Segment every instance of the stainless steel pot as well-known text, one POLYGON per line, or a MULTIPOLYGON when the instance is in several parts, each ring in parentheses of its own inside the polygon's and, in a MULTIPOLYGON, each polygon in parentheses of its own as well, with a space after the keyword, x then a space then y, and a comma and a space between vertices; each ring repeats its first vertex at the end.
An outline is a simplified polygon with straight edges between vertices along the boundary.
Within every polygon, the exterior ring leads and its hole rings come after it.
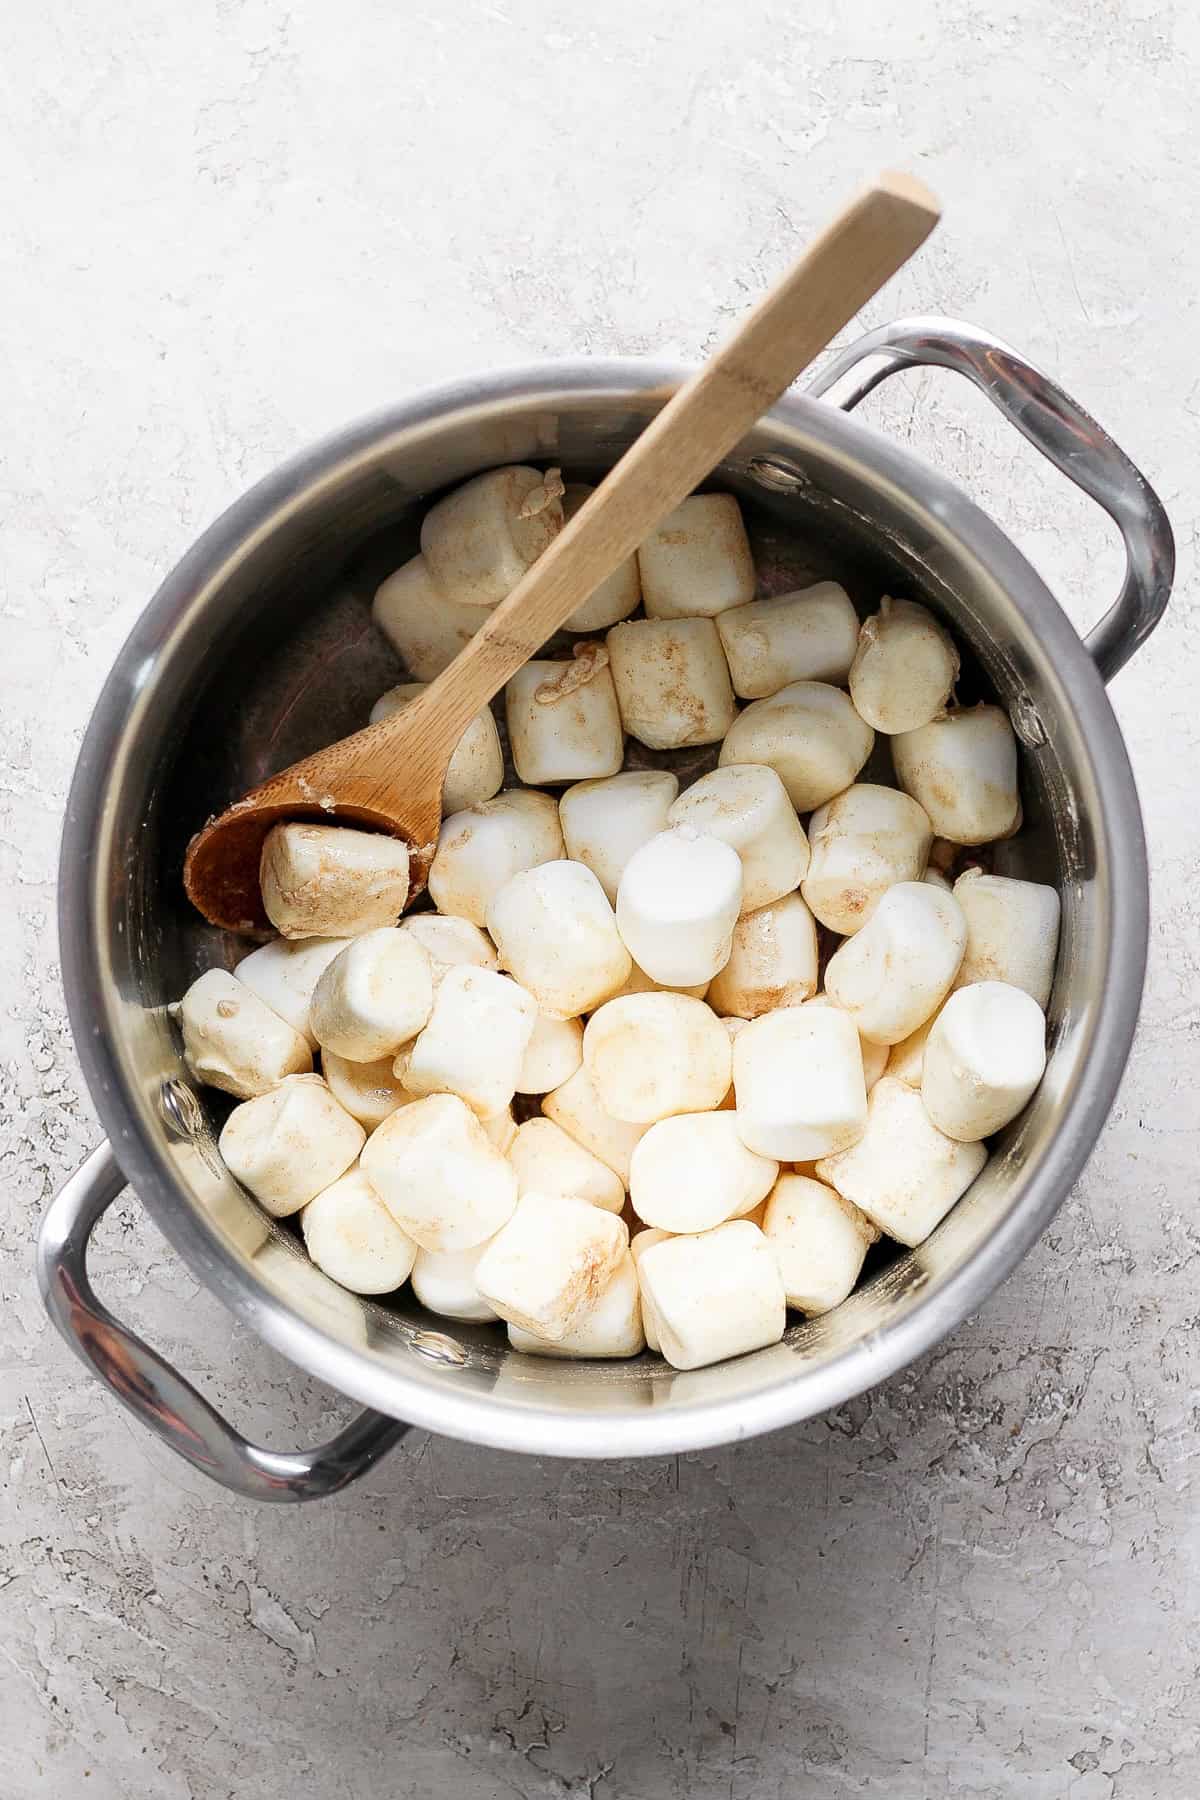
POLYGON ((37 1264, 47 1308, 70 1344, 125 1405, 192 1463, 243 1495, 290 1501, 332 1492, 371 1465, 413 1423, 478 1443, 539 1453, 602 1457, 678 1451, 746 1437, 807 1417, 855 1395, 924 1352, 983 1301, 1049 1223, 1103 1127, 1135 1030, 1147 940, 1147 877, 1140 815, 1129 764, 1103 685, 1154 627, 1169 594, 1174 550, 1161 504, 1125 456, 1077 405, 1012 351, 967 326, 935 319, 906 321, 868 336, 838 360, 809 395, 786 399, 733 453, 718 473, 746 502, 761 565, 775 588, 835 572, 865 602, 885 588, 924 595, 975 654, 975 679, 1004 697, 1022 743, 1027 827, 1003 852, 1005 868, 1057 882, 1064 900, 1063 943, 1050 1010, 1052 1050, 1044 1083, 967 1196, 925 1245, 885 1265, 832 1316, 792 1327, 781 1345, 702 1371, 677 1375, 655 1358, 622 1365, 549 1363, 508 1353, 493 1335, 356 1300, 322 1277, 226 1174, 215 1152, 214 1115, 189 1086, 165 1007, 202 967, 230 960, 230 946, 189 912, 179 883, 183 843, 199 820, 267 771, 359 724, 397 665, 369 624, 365 603, 377 580, 414 549, 419 515, 431 492, 505 460, 555 461, 583 477, 610 466, 681 378, 681 369, 633 360, 550 365, 446 387, 348 428, 262 482, 208 530, 156 594, 120 655, 89 724, 70 798, 60 866, 61 950, 70 1015, 88 1083, 109 1138, 54 1200, 41 1229, 37 1264), (922 362, 956 370, 973 380, 1025 436, 1118 522, 1129 564, 1119 599, 1084 643, 1014 544, 951 483, 845 413, 887 373, 922 362), (199 1280, 279 1352, 371 1409, 319 1450, 282 1456, 249 1445, 164 1360, 112 1317, 90 1288, 85 1263, 90 1232, 127 1180, 199 1280))

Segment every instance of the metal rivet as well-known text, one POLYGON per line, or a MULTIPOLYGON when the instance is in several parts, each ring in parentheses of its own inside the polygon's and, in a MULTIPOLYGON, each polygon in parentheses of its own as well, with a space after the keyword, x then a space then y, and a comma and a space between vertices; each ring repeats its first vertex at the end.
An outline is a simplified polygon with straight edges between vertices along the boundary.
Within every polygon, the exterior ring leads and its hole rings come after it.
POLYGON ((417 1331, 412 1334, 411 1346, 417 1353, 434 1362, 459 1367, 466 1365, 468 1355, 461 1345, 446 1335, 432 1331, 417 1331))
POLYGON ((772 491, 790 493, 808 485, 808 477, 798 465, 783 456, 770 455, 752 458, 746 467, 748 475, 761 486, 772 491))
POLYGON ((1044 724, 1038 711, 1032 700, 1027 695, 1021 694, 1016 697, 1011 707, 1011 718, 1014 730, 1022 742, 1029 747, 1037 747, 1045 744, 1047 735, 1044 724))

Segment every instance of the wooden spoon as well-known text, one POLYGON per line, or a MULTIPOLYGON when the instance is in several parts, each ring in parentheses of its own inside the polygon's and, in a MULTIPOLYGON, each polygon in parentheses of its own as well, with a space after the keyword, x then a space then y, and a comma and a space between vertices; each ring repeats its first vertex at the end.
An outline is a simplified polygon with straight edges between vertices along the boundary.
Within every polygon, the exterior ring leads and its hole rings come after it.
POLYGON ((373 828, 409 841, 414 891, 419 891, 434 852, 441 818, 441 792, 449 760, 467 724, 534 653, 729 452, 833 337, 921 245, 939 219, 938 204, 924 186, 908 175, 887 173, 851 201, 709 361, 673 395, 504 601, 486 615, 480 629, 451 664, 410 706, 273 776, 202 829, 189 844, 183 873, 189 898, 212 923, 238 931, 266 926, 259 884, 259 858, 268 829, 281 820, 306 819, 373 828))

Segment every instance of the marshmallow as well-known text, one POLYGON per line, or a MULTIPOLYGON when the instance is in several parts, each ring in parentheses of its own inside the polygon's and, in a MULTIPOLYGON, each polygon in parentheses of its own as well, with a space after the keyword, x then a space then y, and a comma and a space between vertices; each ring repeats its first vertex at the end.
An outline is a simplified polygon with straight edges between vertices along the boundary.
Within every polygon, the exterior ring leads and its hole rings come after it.
POLYGON ((518 1127, 511 1106, 502 1111, 484 1118, 480 1122, 485 1134, 489 1140, 503 1155, 508 1156, 515 1140, 518 1127))
POLYGON ((543 472, 520 464, 485 471, 444 497, 425 515, 420 532, 421 549, 433 584, 444 598, 462 605, 492 608, 508 595, 557 534, 563 524, 562 485, 558 470, 543 472))
POLYGON ((641 1313, 640 1293, 636 1267, 627 1251, 594 1305, 577 1325, 555 1343, 510 1323, 506 1334, 511 1348, 525 1354, 563 1357, 577 1359, 628 1358, 639 1354, 646 1346, 641 1313))
POLYGON ((428 879, 429 894, 439 911, 483 927, 491 899, 515 873, 563 857, 564 849, 556 804, 550 796, 521 789, 503 791, 494 798, 444 819, 428 879))
POLYGON ((749 913, 795 891, 809 867, 809 842, 776 771, 757 764, 723 766, 701 777, 672 804, 668 816, 670 826, 684 825, 721 839, 738 852, 743 873, 742 913, 749 913))
POLYGON ((266 836, 259 866, 263 906, 272 924, 285 938, 350 937, 395 923, 404 908, 409 889, 409 850, 404 841, 336 825, 285 823, 274 826, 266 836))
POLYGON ((411 1273, 418 1247, 393 1219, 359 1168, 353 1168, 312 1199, 300 1214, 300 1225, 309 1257, 324 1273, 349 1291, 364 1295, 390 1294, 403 1285, 411 1273))
POLYGON ((543 1114, 617 1174, 628 1187, 632 1151, 646 1130, 646 1126, 633 1124, 617 1119, 603 1107, 585 1064, 559 1088, 546 1096, 542 1103, 543 1114))
POLYGON ((859 620, 845 588, 833 581, 821 581, 805 589, 746 604, 720 614, 716 620, 735 691, 741 698, 756 699, 772 695, 784 686, 804 679, 844 685, 858 645, 859 620))
POLYGON ((291 941, 280 938, 263 945, 234 965, 236 977, 308 1041, 312 1049, 317 1049, 317 1040, 311 1029, 309 1011, 313 990, 325 968, 350 940, 346 938, 308 938, 291 941))
POLYGON ((542 1095, 563 1084, 582 1063, 582 1025, 577 1018, 558 1019, 539 1012, 521 1065, 516 1092, 529 1095, 542 1095))
POLYGON ((843 942, 826 965, 825 987, 837 1005, 848 1013, 862 1035, 877 1043, 893 1045, 909 1035, 941 1005, 959 969, 966 937, 966 923, 955 897, 922 882, 901 882, 886 890, 863 929, 843 942))
POLYGON ((632 960, 621 939, 613 910, 596 876, 582 864, 560 859, 516 874, 495 894, 488 908, 487 923, 503 962, 534 997, 540 1011, 555 1019, 572 1018, 595 1007, 620 987, 630 974, 632 960))
POLYGON ((430 960, 423 946, 412 936, 394 927, 383 927, 353 939, 327 967, 316 984, 310 1008, 311 1027, 321 1046, 350 1061, 369 1062, 394 1054, 424 1028, 433 1006, 433 988, 430 960))
MULTIPOLYGON (((862 1056, 865 1087, 868 1095, 875 1083, 890 1065, 889 1059, 891 1054, 887 1046, 872 1042, 860 1036, 860 1049, 862 1056)), ((808 1007, 836 1008, 837 1003, 826 993, 819 993, 802 1003, 808 1007)))
POLYGON ((786 1322, 786 1300, 776 1258, 762 1232, 746 1220, 738 1218, 699 1235, 672 1236, 644 1250, 637 1264, 640 1286, 652 1313, 663 1356, 677 1369, 694 1369, 780 1341, 786 1322))
POLYGON ((625 1183, 609 1166, 547 1117, 535 1117, 524 1122, 518 1129, 508 1155, 517 1178, 519 1196, 531 1192, 579 1199, 619 1215, 624 1205, 625 1183))
POLYGON ((611 904, 615 904, 620 877, 634 851, 667 827, 668 814, 680 786, 676 775, 666 770, 630 770, 604 779, 584 781, 565 790, 559 802, 560 820, 567 856, 593 870, 611 904))
POLYGON ((462 1322, 488 1323, 496 1321, 498 1316, 490 1305, 479 1295, 475 1279, 476 1268, 489 1243, 490 1239, 463 1250, 445 1251, 418 1250, 411 1277, 413 1291, 420 1304, 433 1313, 462 1322))
POLYGON ((635 1148, 631 1162, 630 1198, 637 1215, 648 1225, 675 1234, 701 1232, 754 1210, 771 1191, 779 1172, 778 1162, 749 1151, 739 1136, 734 1112, 719 1111, 678 1115, 653 1124, 635 1148))
POLYGON ((925 871, 921 877, 922 881, 945 892, 952 892, 952 884, 940 870, 930 866, 925 871))
POLYGON ((762 1230, 777 1259, 788 1305, 812 1317, 828 1312, 851 1293, 860 1274, 867 1249, 879 1238, 880 1232, 859 1209, 822 1181, 795 1174, 781 1174, 766 1204, 762 1230))
POLYGON ((771 904, 741 915, 734 930, 729 958, 713 979, 708 991, 708 1004, 718 1013, 752 1020, 776 1008, 793 1008, 813 996, 818 984, 818 946, 816 928, 811 912, 799 893, 791 893, 771 904))
POLYGON ((886 1074, 918 1089, 922 1085, 925 1050, 929 1034, 938 1016, 936 1011, 905 1038, 891 1047, 887 1054, 886 1074))
POLYGON ((428 1023, 416 1040, 399 1077, 413 1095, 455 1094, 483 1119, 509 1108, 537 1015, 536 1003, 524 988, 504 975, 462 964, 447 971, 437 991, 428 1023))
POLYGON ((966 946, 955 986, 982 981, 1003 981, 1024 990, 1043 1010, 1048 1003, 1054 974, 1060 922, 1060 903, 1057 891, 1048 885, 969 870, 955 882, 953 892, 966 917, 966 946))
POLYGON ((980 845, 1013 835, 1021 823, 1016 741, 1006 713, 999 706, 987 705, 949 711, 922 727, 893 737, 891 747, 898 784, 924 807, 935 834, 958 845, 980 845))
POLYGON ((618 889, 616 914, 619 933, 634 960, 652 979, 673 987, 709 981, 728 959, 734 927, 741 909, 742 869, 738 853, 722 840, 680 825, 657 835, 636 851, 627 864, 618 889))
POLYGON ((927 815, 913 798, 893 788, 864 783, 850 786, 814 812, 809 822, 810 864, 800 891, 820 923, 842 936, 852 935, 862 927, 887 888, 899 882, 919 881, 923 876, 933 835, 927 815))
POLYGON ((745 1144, 761 1155, 781 1161, 809 1160, 852 1144, 863 1132, 867 1114, 867 1101, 858 1032, 850 1019, 836 1008, 789 1007, 753 1020, 732 1041, 737 1128, 745 1144))
POLYGON ((605 636, 623 728, 649 749, 662 750, 720 742, 732 725, 738 713, 717 629, 711 619, 697 618, 670 620, 649 618, 618 623, 605 636))
POLYGON ((612 776, 622 769, 624 736, 607 650, 601 642, 589 641, 576 645, 572 661, 535 660, 528 662, 506 683, 505 700, 509 739, 517 775, 527 784, 567 782, 612 776))
POLYGON ((410 1102, 412 1097, 393 1073, 394 1058, 390 1055, 368 1062, 347 1060, 325 1049, 322 1053, 322 1072, 334 1098, 370 1133, 399 1107, 410 1102))
MULTIPOLYGON (((450 758, 442 792, 442 814, 448 815, 492 798, 502 786, 504 775, 504 758, 495 719, 486 707, 471 720, 450 758)), ((425 682, 411 682, 398 685, 386 691, 370 710, 369 723, 374 724, 403 710, 426 689, 425 682)))
POLYGON ((720 751, 719 765, 758 763, 772 767, 780 777, 797 812, 804 813, 816 809, 853 782, 871 752, 875 736, 840 689, 816 681, 798 681, 746 707, 729 728, 720 751))
POLYGON ((986 1165, 987 1152, 982 1144, 960 1144, 939 1131, 927 1114, 918 1092, 907 1084, 886 1074, 877 1084, 870 1097, 866 1130, 856 1145, 818 1161, 815 1174, 859 1208, 884 1234, 909 1247, 923 1242, 986 1165))
POLYGON ((371 1135, 362 1153, 363 1171, 397 1223, 425 1250, 465 1250, 493 1236, 510 1218, 516 1203, 516 1176, 506 1159, 489 1141, 479 1121, 460 1098, 445 1094, 431 1096, 397 1110, 371 1135))
POLYGON ((298 1211, 354 1164, 366 1138, 362 1127, 337 1103, 324 1081, 317 1075, 290 1075, 268 1091, 233 1108, 219 1137, 219 1151, 228 1169, 274 1217, 285 1217, 298 1211))
POLYGON ((432 582, 424 556, 417 555, 384 581, 375 594, 372 610, 374 621, 395 649, 413 680, 425 683, 432 681, 453 661, 483 622, 484 615, 477 606, 461 605, 441 595, 432 582))
POLYGON ((493 970, 499 970, 499 960, 491 940, 481 928, 464 919, 454 916, 425 912, 415 914, 402 921, 400 930, 418 941, 429 955, 434 993, 449 968, 463 964, 493 970))
MULTIPOLYGON (((637 607, 641 599, 640 577, 637 556, 635 552, 597 587, 566 621, 565 629, 571 632, 589 632, 603 630, 628 617, 637 607)), ((567 483, 563 499, 564 521, 569 521, 595 490, 592 486, 580 483, 567 483)))
POLYGON ((479 1293, 505 1321, 537 1336, 558 1343, 578 1328, 595 1308, 628 1252, 628 1232, 620 1218, 578 1199, 530 1193, 521 1198, 511 1219, 494 1237, 475 1269, 479 1293))
MULTIPOLYGON (((733 1040, 750 1021, 742 1017, 727 1015, 719 1015, 721 1025, 726 1031, 732 1047, 733 1040)), ((736 1105, 736 1095, 732 1080, 718 1110, 733 1111, 736 1105)))
POLYGON ((756 579, 753 558, 737 499, 729 494, 692 495, 662 520, 637 549, 645 611, 648 618, 712 617, 753 598, 756 579))
POLYGON ((921 1088, 922 1101, 934 1125, 959 1142, 973 1142, 998 1132, 1021 1112, 1041 1080, 1046 1060, 1044 1016, 1039 1005, 1023 989, 998 981, 981 981, 952 993, 931 1028, 925 1051, 921 1088))
POLYGON ((922 728, 944 711, 959 673, 960 659, 954 640, 927 608, 912 601, 883 597, 879 612, 864 621, 847 683, 857 712, 876 730, 886 734, 898 734, 922 728))
POLYGON ((610 998, 622 998, 637 994, 656 992, 678 992, 695 999, 704 999, 710 985, 709 981, 683 985, 676 987, 654 981, 635 963, 628 978, 610 998))
POLYGON ((661 1347, 655 1322, 652 1316, 649 1301, 641 1282, 639 1268, 641 1255, 654 1244, 668 1239, 672 1234, 662 1230, 649 1228, 636 1232, 630 1239, 630 1255, 638 1275, 643 1329, 647 1348, 661 1354, 661 1347))
POLYGON ((603 1108, 618 1119, 646 1125, 678 1113, 699 1113, 718 1107, 729 1086, 731 1069, 730 1039, 705 1003, 679 994, 653 993, 612 1000, 595 1012, 584 1029, 583 1061, 603 1108))
POLYGON ((312 1056, 307 1039, 227 970, 213 968, 199 977, 187 990, 178 1009, 186 1064, 199 1081, 243 1099, 263 1094, 286 1076, 306 1073, 312 1070, 312 1056))

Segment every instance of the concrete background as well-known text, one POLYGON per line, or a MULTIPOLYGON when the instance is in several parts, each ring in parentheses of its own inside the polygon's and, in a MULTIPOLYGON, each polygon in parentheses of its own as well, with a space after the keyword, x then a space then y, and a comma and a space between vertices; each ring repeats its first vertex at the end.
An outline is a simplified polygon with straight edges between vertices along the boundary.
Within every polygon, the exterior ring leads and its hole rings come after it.
MULTIPOLYGON (((1141 1800, 1200 1792, 1198 1032, 1195 545, 1197 446, 1195 139, 1200 28, 1193 9, 1136 0, 844 4, 444 0, 438 5, 49 0, 0 14, 0 358, 0 620, 0 1167, 0 1792, 6 1800, 85 1793, 93 1800, 270 1800, 287 1791, 358 1800, 767 1800, 886 1793, 893 1800, 1141 1800), (1007 336, 1060 376, 1144 467, 1173 512, 1183 569, 1173 612, 1113 692, 1141 784, 1156 876, 1151 970, 1139 1042, 1107 1133, 1053 1230, 986 1310, 920 1366, 835 1415, 741 1450, 603 1467, 524 1460, 419 1437, 338 1502, 285 1516, 237 1504, 172 1461, 86 1379, 44 1323, 29 1272, 38 1210, 96 1137, 60 1000, 52 911, 58 819, 80 732, 111 657, 162 574, 217 511, 288 451, 374 404, 465 369, 577 351, 700 353, 853 182, 888 161, 913 165, 945 196, 947 224, 870 315, 955 310, 1007 336)), ((1110 528, 945 376, 892 386, 874 416, 960 478, 1011 530, 1084 626, 1114 592, 1121 564, 1110 528)), ((101 1289, 245 1425, 282 1447, 329 1428, 347 1409, 242 1334, 184 1272, 130 1199, 106 1221, 97 1257, 101 1289)))

